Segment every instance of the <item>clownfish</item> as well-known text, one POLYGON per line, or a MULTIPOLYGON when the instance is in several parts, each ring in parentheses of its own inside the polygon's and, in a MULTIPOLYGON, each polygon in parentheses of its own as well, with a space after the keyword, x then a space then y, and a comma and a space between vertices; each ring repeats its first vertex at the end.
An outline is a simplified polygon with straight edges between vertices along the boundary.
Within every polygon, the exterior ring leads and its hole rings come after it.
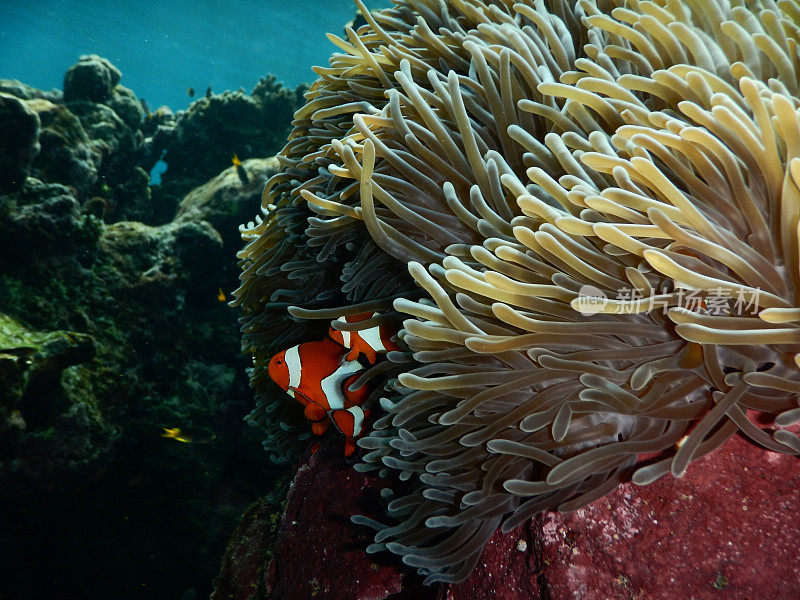
MULTIPOLYGON (((394 332, 390 325, 380 325, 357 331, 346 331, 329 328, 329 337, 351 351, 347 354, 347 360, 356 360, 362 353, 371 365, 376 363, 376 354, 399 350, 398 346, 390 340, 394 332)), ((363 313, 339 318, 334 322, 345 323, 353 323, 369 319, 378 313, 363 313)))
POLYGON ((319 341, 305 342, 278 353, 271 358, 268 367, 269 376, 288 394, 304 405, 304 415, 312 424, 312 432, 321 436, 332 422, 339 431, 346 436, 345 455, 350 455, 355 449, 354 439, 362 433, 369 411, 362 409, 360 405, 366 400, 369 390, 365 385, 355 390, 348 389, 364 368, 356 361, 346 360, 345 350, 330 338, 319 341))

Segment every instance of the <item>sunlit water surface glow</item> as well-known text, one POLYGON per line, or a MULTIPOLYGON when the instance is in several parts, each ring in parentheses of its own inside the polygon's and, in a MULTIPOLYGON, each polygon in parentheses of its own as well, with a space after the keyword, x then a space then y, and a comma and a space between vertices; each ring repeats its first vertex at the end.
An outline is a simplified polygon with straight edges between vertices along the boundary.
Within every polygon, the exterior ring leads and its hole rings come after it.
MULTIPOLYGON (((210 84, 215 92, 242 87, 249 92, 263 74, 273 73, 288 86, 317 79, 310 66, 327 65, 330 54, 337 49, 324 37, 327 31, 343 36, 343 25, 355 15, 356 9, 351 0, 237 0, 230 2, 207 0, 173 0, 145 3, 117 0, 39 0, 32 2, 0 1, 0 78, 13 78, 41 89, 62 88, 64 72, 83 54, 98 54, 111 60, 124 74, 121 83, 146 100, 152 110, 165 103, 174 110, 185 109, 191 101, 186 89, 191 87, 201 96, 210 84)), ((388 7, 390 0, 363 0, 370 9, 388 7)))

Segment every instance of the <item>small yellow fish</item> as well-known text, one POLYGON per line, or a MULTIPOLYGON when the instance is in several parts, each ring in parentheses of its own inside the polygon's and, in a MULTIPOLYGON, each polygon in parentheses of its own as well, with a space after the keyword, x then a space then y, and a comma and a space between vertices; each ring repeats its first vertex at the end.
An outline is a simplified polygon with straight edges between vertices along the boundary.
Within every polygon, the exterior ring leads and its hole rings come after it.
POLYGON ((164 432, 161 437, 169 438, 174 439, 181 442, 188 443, 192 443, 193 440, 189 437, 184 435, 181 428, 163 428, 164 432))
POLYGON ((249 178, 245 169, 241 161, 235 153, 231 161, 234 166, 236 170, 237 175, 243 185, 249 184, 249 178))
POLYGON ((218 289, 217 300, 220 302, 225 302, 226 300, 226 296, 222 290, 221 288, 218 289))
POLYGON ((181 428, 165 428, 162 437, 174 439, 179 442, 200 444, 207 443, 216 438, 216 435, 210 430, 203 428, 181 428))

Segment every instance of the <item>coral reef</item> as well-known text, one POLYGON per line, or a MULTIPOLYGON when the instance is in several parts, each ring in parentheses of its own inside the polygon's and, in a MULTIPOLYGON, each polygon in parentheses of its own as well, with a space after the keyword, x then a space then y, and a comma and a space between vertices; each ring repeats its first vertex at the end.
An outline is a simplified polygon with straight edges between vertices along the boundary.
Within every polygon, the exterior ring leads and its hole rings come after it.
POLYGON ((197 99, 186 112, 179 113, 168 136, 162 130, 164 159, 169 167, 162 177, 162 186, 172 194, 182 194, 213 177, 230 164, 234 152, 242 159, 272 156, 282 147, 289 132, 292 115, 302 100, 303 85, 293 91, 281 86, 271 74, 261 79, 249 95, 242 90, 225 92, 197 99), (203 147, 203 152, 197 153, 196 147, 203 147))
POLYGON ((267 159, 249 159, 242 162, 242 167, 247 176, 248 184, 242 183, 235 167, 228 168, 212 179, 189 192, 179 203, 175 217, 175 222, 192 221, 206 221, 222 236, 224 247, 233 249, 239 244, 238 217, 252 204, 253 199, 260 196, 265 181, 278 172, 279 164, 275 156, 267 159))
POLYGON ((0 197, 0 224, 6 245, 0 260, 0 265, 9 269, 22 269, 43 260, 75 260, 79 262, 89 261, 94 254, 102 228, 101 222, 93 216, 84 214, 82 208, 74 196, 72 189, 58 183, 48 184, 31 177, 17 194, 0 197))
POLYGON ((12 95, 0 92, 0 193, 7 193, 19 190, 22 186, 30 170, 32 161, 40 151, 39 139, 40 122, 36 113, 22 100, 12 95))
MULTIPOLYGON (((274 157, 243 161, 249 184, 243 184, 229 160, 239 147, 219 146, 227 156, 211 176, 177 196, 149 184, 154 137, 169 136, 182 119, 166 110, 147 118, 138 97, 120 85, 121 74, 107 59, 83 56, 65 77, 65 92, 43 92, 16 81, 0 80, 0 161, 4 177, 0 194, 0 511, 4 516, 0 544, 6 551, 0 564, 0 597, 145 598, 207 597, 228 536, 242 510, 271 485, 277 471, 264 469, 258 433, 241 421, 251 401, 237 335, 237 315, 227 306, 225 295, 234 287, 238 273, 233 254, 238 245, 237 225, 257 208, 265 181, 278 170, 274 157), (206 432, 195 444, 161 437, 165 427, 206 432)), ((293 93, 273 83, 257 100, 267 113, 272 93, 277 116, 293 93)), ((285 135, 288 120, 260 129, 274 138, 285 135)), ((175 155, 197 153, 197 143, 182 151, 174 143, 175 155)), ((224 118, 237 120, 234 109, 224 118)))
POLYGON ((379 309, 387 320, 404 321, 400 337, 410 351, 388 354, 395 368, 374 373, 372 400, 386 412, 358 444, 368 451, 357 469, 395 475, 407 486, 386 504, 390 523, 361 516, 355 520, 378 530, 368 552, 391 551, 434 583, 467 579, 496 528, 509 532, 544 510, 576 511, 626 482, 647 485, 667 474, 682 478, 694 462, 738 433, 774 453, 800 454, 800 439, 790 428, 799 418, 798 218, 800 214, 800 126, 798 88, 800 13, 792 2, 635 3, 600 0, 541 2, 400 2, 393 9, 371 14, 358 2, 368 25, 333 40, 341 49, 311 88, 280 158, 284 170, 268 182, 260 216, 243 229, 242 282, 235 300, 244 309, 243 346, 255 358, 251 378, 259 403, 251 418, 267 429, 267 446, 283 459, 302 443, 296 411, 265 377, 265 361, 277 346, 296 343, 340 315, 379 309))
POLYGON ((42 126, 39 142, 43 149, 33 166, 32 176, 48 183, 57 182, 71 186, 75 191, 78 198, 85 198, 93 191, 98 180, 98 169, 102 156, 93 152, 90 146, 90 140, 83 127, 79 118, 65 106, 42 99, 28 101, 29 107, 36 112, 42 126))
POLYGON ((221 566, 220 573, 214 581, 214 589, 210 600, 257 600, 267 596, 266 570, 272 558, 281 505, 266 497, 256 502, 245 511, 237 528, 232 534, 221 566))
POLYGON ((106 59, 96 55, 85 55, 80 57, 78 63, 69 68, 65 74, 63 88, 64 101, 68 103, 76 101, 87 101, 91 103, 105 103, 110 99, 113 89, 120 82, 122 75, 118 68, 106 59))
POLYGON ((109 448, 118 433, 103 419, 92 397, 83 395, 77 369, 69 368, 89 362, 96 353, 95 342, 90 335, 68 331, 32 332, 10 317, 0 314, 0 441, 0 481, 4 482, 4 495, 15 497, 20 491, 13 483, 35 481, 54 486, 78 472, 85 474, 87 470, 107 461, 109 448))
POLYGON ((231 158, 235 153, 244 158, 269 158, 280 149, 290 128, 291 115, 300 103, 304 85, 292 90, 282 87, 271 74, 262 78, 249 95, 242 91, 214 94, 196 100, 188 110, 175 114, 166 106, 147 114, 141 100, 129 89, 121 85, 121 73, 106 59, 91 54, 83 57, 65 75, 63 95, 60 91, 43 92, 15 80, 0 80, 0 133, 4 133, 0 155, 4 163, 0 192, 17 191, 28 174, 46 183, 60 183, 72 187, 80 204, 98 198, 105 204, 100 214, 105 222, 135 220, 154 225, 166 223, 173 218, 178 200, 231 165, 231 158), (149 173, 160 159, 169 165, 160 185, 151 189, 149 173))

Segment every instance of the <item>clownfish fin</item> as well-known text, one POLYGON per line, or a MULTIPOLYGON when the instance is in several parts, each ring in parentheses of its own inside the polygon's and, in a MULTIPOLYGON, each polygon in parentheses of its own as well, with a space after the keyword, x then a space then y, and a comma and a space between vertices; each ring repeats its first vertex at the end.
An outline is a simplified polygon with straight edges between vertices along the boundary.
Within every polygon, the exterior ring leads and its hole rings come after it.
POLYGON ((307 396, 301 392, 295 387, 289 385, 286 391, 289 395, 297 400, 305 406, 308 402, 307 396))
POLYGON ((353 439, 349 437, 345 438, 344 456, 348 456, 352 455, 356 448, 356 445, 353 439))
POLYGON ((312 432, 316 435, 320 435, 324 434, 327 430, 329 426, 330 422, 327 418, 325 420, 312 423, 312 432))
POLYGON ((308 402, 305 407, 304 411, 304 415, 309 421, 316 422, 322 421, 326 419, 327 415, 326 411, 320 406, 312 402, 308 402))
POLYGON ((306 406, 310 404, 316 404, 310 397, 295 387, 289 386, 288 390, 292 392, 294 398, 298 400, 302 405, 306 406))
POLYGON ((376 351, 370 347, 366 347, 368 348, 364 351, 365 356, 367 359, 369 363, 374 365, 376 361, 376 351))
POLYGON ((346 360, 351 361, 353 361, 357 359, 359 355, 359 352, 357 348, 352 348, 346 357, 346 360))
POLYGON ((318 442, 314 443, 316 444, 313 444, 310 450, 310 453, 313 454, 320 450, 321 446, 322 445, 318 442))

